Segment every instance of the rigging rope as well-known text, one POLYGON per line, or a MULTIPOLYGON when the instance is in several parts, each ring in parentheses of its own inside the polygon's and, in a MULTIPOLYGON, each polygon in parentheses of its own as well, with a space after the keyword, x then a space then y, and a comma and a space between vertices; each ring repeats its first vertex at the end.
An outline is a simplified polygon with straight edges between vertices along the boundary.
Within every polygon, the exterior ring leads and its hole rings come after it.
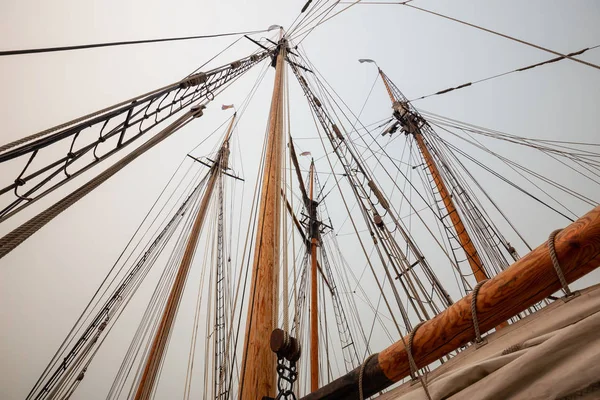
POLYGON ((583 54, 584 52, 598 48, 600 45, 598 45, 591 47, 582 49, 578 51, 562 56, 554 58, 541 62, 533 64, 523 67, 481 79, 471 82, 463 83, 463 84, 448 88, 426 95, 410 100, 412 102, 420 100, 434 96, 445 94, 450 92, 472 86, 476 84, 491 80, 508 75, 513 73, 520 72, 535 68, 541 66, 560 61, 564 59, 568 56, 573 56, 583 54))
POLYGON ((493 175, 497 177, 511 186, 535 200, 570 221, 573 221, 573 219, 557 209, 530 193, 513 182, 500 174, 492 168, 488 167, 484 164, 459 148, 444 140, 440 138, 440 139, 446 146, 465 157, 493 175))
MULTIPOLYGON (((111 110, 130 104, 135 101, 160 92, 178 84, 179 83, 174 83, 129 99, 105 108, 89 114, 79 117, 75 119, 22 138, 16 140, 12 142, 0 146, 0 153, 22 144, 42 137, 56 131, 67 127, 103 114, 111 110)), ((192 75, 217 57, 222 54, 240 40, 244 36, 241 36, 210 59, 201 65, 189 74, 187 76, 192 75)))
MULTIPOLYGON (((356 117, 355 113, 350 108, 339 95, 327 80, 325 80, 323 76, 304 54, 302 57, 305 61, 323 80, 345 107, 349 110, 352 115, 356 117)), ((417 212, 417 216, 431 235, 434 240, 453 266, 458 268, 437 237, 431 230, 428 224, 423 219, 421 215, 417 212)), ((376 144, 388 159, 392 160, 392 159, 382 146, 375 140, 372 142, 376 144)), ((427 202, 420 193, 409 180, 410 185, 425 202, 427 205, 427 202)), ((327 90, 317 77, 315 76, 317 82, 327 93, 327 90)), ((373 136, 359 120, 361 125, 374 140, 373 136)), ((389 173, 384 167, 384 171, 390 179, 394 179, 389 173)), ((362 135, 360 137, 368 148, 370 146, 364 139, 362 135)), ((399 222, 395 216, 394 221, 396 226, 400 226, 399 222)), ((411 203, 409 203, 412 210, 416 212, 415 206, 411 203)), ((351 124, 351 121, 348 116, 344 112, 344 116, 351 124)), ((381 160, 377 157, 375 157, 376 161, 381 165, 381 160)), ((400 167, 394 163, 392 163, 399 171, 400 167)), ((343 112, 340 106, 334 101, 337 107, 343 112)), ((349 141, 350 146, 355 144, 351 141, 349 141)), ((397 182, 392 181, 393 185, 397 185, 397 182)), ((330 94, 327 98, 332 97, 330 94)), ((406 195, 401 192, 404 197, 406 195)))
POLYGON ((525 45, 550 53, 588 66, 596 69, 600 69, 599 65, 575 58, 568 54, 563 54, 555 51, 520 39, 488 29, 478 25, 470 23, 451 17, 412 5, 405 3, 399 3, 399 4, 434 15, 465 25, 499 36, 525 45))
POLYGON ((0 239, 0 258, 3 257, 57 216, 72 205, 103 183, 141 155, 153 147, 190 122, 194 117, 193 111, 188 111, 182 116, 131 153, 67 196, 29 220, 0 239))
POLYGON ((0 56, 21 55, 27 54, 44 53, 77 50, 93 48, 108 47, 152 43, 175 41, 180 41, 196 39, 214 38, 221 37, 262 33, 268 31, 268 29, 260 30, 238 32, 232 32, 215 34, 179 37, 130 41, 108 42, 80 45, 42 48, 0 51, 0 56))

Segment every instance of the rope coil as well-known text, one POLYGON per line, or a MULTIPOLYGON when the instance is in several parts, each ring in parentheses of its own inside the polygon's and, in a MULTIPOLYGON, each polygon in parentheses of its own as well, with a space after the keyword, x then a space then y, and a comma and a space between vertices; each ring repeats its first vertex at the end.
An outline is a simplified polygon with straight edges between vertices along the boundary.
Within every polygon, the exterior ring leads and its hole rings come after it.
POLYGON ((562 229, 557 229, 550 234, 547 242, 550 256, 552 264, 567 298, 573 296, 573 295, 564 276, 562 269, 559 262, 555 247, 555 238, 562 229))
POLYGON ((483 342, 480 332, 477 315, 477 299, 478 293, 483 284, 487 282, 487 278, 486 280, 479 281, 472 291, 471 306, 471 310, 473 325, 475 332, 476 337, 475 342, 479 344, 483 342))

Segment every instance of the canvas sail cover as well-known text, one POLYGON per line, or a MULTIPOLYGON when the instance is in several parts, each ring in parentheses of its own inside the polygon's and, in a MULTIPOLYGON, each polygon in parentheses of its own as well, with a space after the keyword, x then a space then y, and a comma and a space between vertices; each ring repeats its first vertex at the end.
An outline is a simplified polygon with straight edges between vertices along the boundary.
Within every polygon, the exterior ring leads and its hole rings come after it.
MULTIPOLYGON (((432 400, 447 399, 562 399, 600 399, 600 284, 580 291, 578 296, 568 301, 558 300, 541 310, 500 331, 487 336, 487 343, 480 347, 472 346, 423 377, 432 400)), ((377 398, 383 400, 429 400, 422 385, 419 381, 406 383, 377 398)))

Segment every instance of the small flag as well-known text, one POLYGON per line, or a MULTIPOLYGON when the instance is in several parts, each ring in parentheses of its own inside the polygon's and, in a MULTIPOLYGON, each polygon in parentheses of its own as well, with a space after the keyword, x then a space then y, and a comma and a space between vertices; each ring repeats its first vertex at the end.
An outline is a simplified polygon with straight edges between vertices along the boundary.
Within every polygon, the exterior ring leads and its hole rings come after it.
POLYGON ((226 110, 234 107, 234 105, 232 104, 230 105, 222 105, 221 109, 224 110, 226 110))
POLYGON ((300 156, 310 156, 311 154, 311 152, 307 151, 300 153, 300 156))

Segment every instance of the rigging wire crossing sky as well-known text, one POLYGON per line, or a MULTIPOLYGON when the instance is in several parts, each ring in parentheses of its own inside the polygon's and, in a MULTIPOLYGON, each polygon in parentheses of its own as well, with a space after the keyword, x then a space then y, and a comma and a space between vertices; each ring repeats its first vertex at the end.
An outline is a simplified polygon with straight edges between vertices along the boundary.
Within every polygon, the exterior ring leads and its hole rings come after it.
MULTIPOLYGON (((335 119, 356 145, 356 153, 376 178, 441 282, 455 301, 464 295, 464 279, 475 285, 468 265, 463 276, 451 268, 440 221, 433 217, 418 219, 436 206, 426 194, 427 171, 414 143, 398 130, 393 132, 391 100, 375 68, 356 60, 373 59, 436 131, 432 142, 441 159, 460 172, 470 190, 521 257, 548 239, 548 234, 589 211, 600 198, 596 109, 600 99, 599 5, 593 1, 570 2, 456 1, 451 4, 422 0, 385 5, 380 2, 338 2, 321 0, 291 2, 260 1, 182 2, 177 8, 157 0, 123 2, 83 2, 64 0, 50 4, 10 0, 0 6, 1 113, 4 125, 0 146, 118 103, 127 106, 139 95, 232 63, 274 47, 281 24, 292 46, 289 60, 313 72, 301 70, 325 108, 336 110, 335 119)), ((167 289, 153 289, 176 269, 166 254, 183 249, 182 238, 192 230, 191 210, 200 203, 204 180, 222 145, 227 124, 236 111, 223 190, 227 257, 233 304, 236 285, 240 281, 238 301, 248 301, 244 275, 252 263, 245 242, 262 155, 275 74, 268 61, 261 61, 205 99, 206 108, 190 112, 202 114, 136 159, 0 259, 0 323, 7 328, 0 342, 0 392, 5 400, 26 398, 111 268, 128 265, 127 256, 135 244, 149 241, 168 224, 167 214, 182 216, 165 230, 164 254, 127 295, 127 308, 118 315, 72 399, 126 398, 136 367, 127 349, 143 349, 142 339, 158 314, 146 305, 165 302, 167 289)), ((360 219, 361 207, 348 186, 348 173, 321 136, 300 83, 288 64, 284 98, 289 105, 289 127, 305 182, 313 159, 324 221, 334 229, 323 240, 357 346, 357 361, 388 346, 409 329, 399 316, 388 312, 384 302, 395 297, 386 279, 382 296, 368 264, 379 257, 366 225, 360 219)), ((216 212, 202 232, 156 392, 156 398, 195 397, 214 388, 205 382, 206 336, 211 335, 207 302, 216 287, 207 263, 211 241, 207 232, 218 225, 216 212)), ((8 233, 112 165, 149 139, 144 138, 0 223, 0 237, 8 233)), ((291 222, 285 227, 290 280, 300 280, 302 241, 291 222)), ((287 200, 300 217, 302 197, 290 160, 282 172, 287 200)), ((228 321, 239 354, 244 343, 245 306, 228 321)), ((38 168, 68 152, 69 144, 38 155, 30 168, 38 168)), ((321 378, 323 384, 345 372, 344 359, 339 352, 321 378)), ((15 184, 24 165, 5 163, 3 184, 15 184)), ((332 316, 325 334, 332 348, 340 343, 327 333, 335 325, 332 299, 322 305, 332 316)), ((600 275, 592 272, 573 288, 596 284, 600 275)), ((229 372, 228 382, 236 388, 241 358, 229 372)), ((303 393, 310 387, 307 370, 301 369, 300 387, 303 393)), ((300 289, 290 283, 289 300, 300 289)), ((61 169, 61 179, 78 166, 61 169)), ((9 196, 22 193, 17 187, 5 193, 9 196)), ((399 301, 411 302, 404 293, 399 301)))

